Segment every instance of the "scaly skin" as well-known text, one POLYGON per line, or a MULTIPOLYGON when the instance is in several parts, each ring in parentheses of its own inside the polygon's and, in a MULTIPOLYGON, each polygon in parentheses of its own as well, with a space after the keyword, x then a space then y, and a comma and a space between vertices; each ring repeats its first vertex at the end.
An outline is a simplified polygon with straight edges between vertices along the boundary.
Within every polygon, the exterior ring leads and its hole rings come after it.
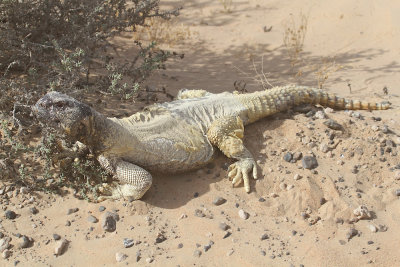
POLYGON ((158 172, 176 172, 197 168, 212 160, 214 147, 218 147, 226 156, 238 160, 230 166, 228 175, 234 185, 244 182, 245 192, 250 192, 249 172, 256 180, 257 176, 257 167, 253 157, 243 144, 244 126, 259 119, 301 104, 318 104, 338 109, 389 109, 390 103, 371 103, 342 99, 318 89, 293 85, 247 94, 228 93, 214 94, 201 90, 181 90, 176 101, 151 106, 143 111, 123 119, 107 118, 86 105, 68 96, 55 92, 49 93, 37 102, 33 109, 41 123, 59 130, 72 140, 85 143, 98 158, 100 164, 118 179, 124 185, 113 187, 107 186, 104 191, 112 191, 111 199, 130 197, 140 199, 151 186, 153 176, 147 171, 158 172))

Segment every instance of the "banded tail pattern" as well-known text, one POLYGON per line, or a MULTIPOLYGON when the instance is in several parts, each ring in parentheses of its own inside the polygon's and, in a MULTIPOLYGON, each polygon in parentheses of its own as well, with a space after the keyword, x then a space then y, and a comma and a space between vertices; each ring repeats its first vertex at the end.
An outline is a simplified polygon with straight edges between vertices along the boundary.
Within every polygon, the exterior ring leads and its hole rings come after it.
POLYGON ((334 109, 361 110, 387 110, 390 106, 390 102, 382 102, 380 103, 346 99, 320 89, 310 87, 291 85, 288 86, 276 87, 263 91, 242 95, 238 95, 239 99, 248 109, 249 123, 253 122, 259 119, 275 113, 289 109, 291 107, 303 104, 319 104, 325 107, 330 107, 334 109))

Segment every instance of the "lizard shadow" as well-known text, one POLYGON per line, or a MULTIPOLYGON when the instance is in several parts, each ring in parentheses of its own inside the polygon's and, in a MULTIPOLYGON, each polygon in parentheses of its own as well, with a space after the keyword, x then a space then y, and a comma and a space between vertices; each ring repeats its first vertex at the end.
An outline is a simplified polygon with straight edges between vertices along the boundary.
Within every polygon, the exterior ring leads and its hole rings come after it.
MULTIPOLYGON (((218 192, 218 196, 224 197, 226 190, 232 190, 232 193, 244 193, 243 184, 233 188, 227 176, 227 167, 236 160, 225 157, 216 147, 214 158, 207 166, 188 172, 177 174, 155 174, 153 178, 153 185, 145 195, 142 200, 151 205, 168 209, 174 209, 185 205, 192 200, 205 194, 210 191, 214 191, 218 192), (224 190, 218 188, 223 187, 231 187, 224 190)), ((262 148, 266 146, 266 141, 262 134, 267 131, 273 131, 281 125, 283 120, 289 116, 284 113, 279 113, 265 118, 245 127, 244 145, 252 152, 257 163, 258 173, 258 180, 263 180, 263 174, 261 168, 265 163, 267 157, 265 153, 261 152, 262 148)), ((251 191, 257 193, 255 180, 251 179, 250 183, 251 187, 251 191)))

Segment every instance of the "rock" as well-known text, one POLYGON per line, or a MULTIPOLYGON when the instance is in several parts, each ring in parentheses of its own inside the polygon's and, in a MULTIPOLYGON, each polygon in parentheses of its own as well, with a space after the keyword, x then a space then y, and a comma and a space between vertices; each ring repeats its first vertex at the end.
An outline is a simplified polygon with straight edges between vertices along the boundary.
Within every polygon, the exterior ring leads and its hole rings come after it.
POLYGON ((71 226, 71 223, 68 219, 65 224, 65 226, 71 226))
POLYGON ((293 154, 291 152, 287 152, 284 156, 283 159, 287 162, 291 162, 291 161, 293 158, 293 154))
POLYGON ((384 132, 385 134, 389 132, 389 129, 387 125, 383 125, 382 130, 383 134, 384 132))
POLYGON ((57 234, 53 234, 54 241, 55 239, 56 241, 61 239, 61 236, 57 234))
POLYGON ((107 208, 103 206, 99 206, 99 211, 102 212, 107 208))
POLYGON ((298 180, 302 178, 301 175, 297 174, 294 175, 294 180, 298 180))
POLYGON ((158 233, 157 237, 156 238, 155 243, 161 243, 165 241, 166 240, 168 239, 164 236, 164 234, 162 233, 158 233))
POLYGON ((280 183, 279 187, 280 187, 281 190, 286 190, 287 186, 287 184, 285 183, 280 183))
POLYGON ((193 256, 198 257, 200 257, 202 253, 200 250, 195 250, 193 254, 193 256))
POLYGON ((310 225, 314 225, 315 224, 321 219, 320 216, 316 215, 313 216, 308 219, 310 225))
POLYGON ((261 240, 265 240, 270 238, 269 237, 268 234, 264 233, 260 238, 261 240))
POLYGON ((136 252, 136 262, 140 261, 141 257, 141 251, 140 250, 136 252))
POLYGON ((2 257, 5 259, 9 258, 11 256, 12 252, 10 250, 6 249, 2 252, 2 257))
POLYGON ((95 216, 91 215, 87 218, 88 222, 95 223, 99 222, 98 221, 98 220, 95 216))
POLYGON ((2 252, 10 247, 10 243, 11 239, 10 237, 7 237, 0 239, 0 252, 2 252))
POLYGON ((240 209, 238 213, 240 218, 244 219, 242 220, 247 220, 249 217, 250 216, 249 213, 246 212, 242 209, 240 209))
POLYGON ((201 218, 207 216, 203 213, 204 212, 199 209, 196 209, 195 212, 195 216, 200 217, 201 218))
POLYGON ((8 210, 5 212, 5 217, 8 219, 12 220, 16 218, 16 213, 14 211, 8 210))
POLYGON ((65 239, 60 239, 62 240, 57 241, 55 245, 54 255, 59 256, 63 254, 64 253, 67 246, 69 242, 65 239))
POLYGON ((295 152, 293 155, 293 160, 296 161, 297 161, 301 159, 303 155, 302 156, 302 152, 295 152))
POLYGON ((31 214, 35 215, 36 214, 40 211, 35 207, 31 207, 29 210, 30 210, 31 214))
POLYGON ((400 171, 398 170, 397 170, 394 175, 394 179, 396 180, 400 180, 400 171))
POLYGON ((321 198, 320 201, 320 205, 324 205, 327 201, 325 198, 321 198))
POLYGON ((389 228, 385 225, 379 225, 379 231, 382 232, 386 232, 388 229, 389 228))
POLYGON ((329 151, 329 148, 327 144, 323 143, 324 144, 321 144, 319 148, 321 152, 326 153, 329 151))
POLYGON ((230 226, 223 222, 222 221, 219 225, 219 228, 224 231, 228 230, 230 227, 230 226))
POLYGON ((396 196, 400 196, 400 189, 396 189, 398 190, 395 190, 395 194, 396 196))
POLYGON ((107 212, 103 214, 101 218, 101 224, 103 229, 108 232, 114 232, 116 229, 116 223, 119 218, 118 214, 111 212, 107 212))
POLYGON ((370 219, 372 218, 371 214, 365 205, 361 205, 353 211, 353 213, 359 220, 366 219, 370 219))
POLYGON ((213 202, 214 205, 217 206, 224 204, 227 200, 221 197, 216 197, 213 202))
POLYGON ((69 215, 78 211, 79 211, 79 208, 70 208, 69 210, 68 208, 67 215, 69 215))
POLYGON ((235 252, 233 251, 235 250, 231 249, 229 250, 228 251, 226 255, 228 256, 230 256, 235 252))
POLYGON ((351 240, 350 239, 358 234, 358 231, 356 229, 352 228, 350 228, 348 232, 347 231, 346 236, 347 240, 351 240))
POLYGON ((378 229, 375 225, 370 224, 369 226, 368 224, 368 228, 369 228, 371 232, 375 233, 379 230, 378 229))
POLYGON ((324 112, 319 110, 319 111, 316 112, 314 116, 318 119, 325 119, 326 116, 324 112))
POLYGON ((183 243, 179 243, 177 247, 178 247, 178 249, 184 248, 183 247, 183 243))
POLYGON ((119 252, 117 252, 115 258, 116 256, 116 261, 119 262, 121 262, 125 260, 128 256, 126 254, 119 252))
POLYGON ((316 168, 318 165, 318 163, 315 157, 311 156, 304 156, 302 159, 302 164, 303 168, 307 169, 311 169, 309 170, 316 168))
POLYGON ((124 237, 123 244, 125 248, 129 248, 133 246, 134 245, 134 241, 133 239, 125 238, 124 237))
POLYGON ((21 249, 29 247, 30 243, 31 245, 31 240, 26 236, 24 234, 21 238, 20 236, 20 240, 18 246, 21 249))
POLYGON ((151 263, 155 260, 154 259, 149 257, 150 258, 146 258, 145 262, 146 260, 146 263, 151 263))

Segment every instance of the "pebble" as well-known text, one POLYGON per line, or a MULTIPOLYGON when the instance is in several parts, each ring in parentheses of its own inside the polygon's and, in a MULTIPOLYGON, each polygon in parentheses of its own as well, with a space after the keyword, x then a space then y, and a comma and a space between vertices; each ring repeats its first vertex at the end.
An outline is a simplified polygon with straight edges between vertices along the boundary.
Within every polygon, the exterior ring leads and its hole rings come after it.
POLYGON ((65 224, 65 226, 71 226, 71 223, 68 219, 65 224))
POLYGON ((119 218, 118 214, 111 212, 107 212, 103 214, 101 218, 101 224, 103 229, 108 232, 114 232, 116 229, 116 221, 120 219, 119 218))
POLYGON ((369 227, 367 228, 369 228, 371 232, 375 233, 379 230, 378 229, 375 225, 371 224, 367 226, 369 227))
POLYGON ((54 254, 57 256, 62 255, 64 252, 69 242, 65 239, 63 239, 58 241, 57 241, 55 245, 54 254))
POLYGON ((146 258, 145 262, 146 260, 146 263, 151 263, 155 260, 154 259, 149 257, 150 258, 146 258))
POLYGON ((386 232, 388 229, 389 228, 385 225, 379 225, 379 231, 382 232, 386 232))
POLYGON ((270 238, 269 237, 268 234, 264 233, 260 238, 261 240, 265 240, 270 238))
POLYGON ((61 238, 61 236, 57 234, 53 234, 54 241, 55 240, 60 240, 61 238))
POLYGON ((198 257, 200 257, 202 254, 203 253, 199 250, 195 250, 193 254, 193 256, 198 257))
POLYGON ((365 205, 361 205, 353 211, 353 213, 359 220, 366 219, 370 219, 372 218, 371 214, 368 209, 365 205))
POLYGON ((133 246, 134 245, 134 241, 133 239, 125 238, 124 237, 123 244, 125 248, 129 248, 133 246))
POLYGON ((35 207, 31 207, 29 210, 30 210, 31 214, 35 215, 36 214, 40 211, 35 207))
POLYGON ((321 152, 326 153, 330 150, 329 149, 328 145, 323 143, 324 144, 321 144, 319 148, 321 152))
POLYGON ((398 170, 397 170, 394 175, 394 179, 396 180, 400 180, 400 171, 398 170))
POLYGON ((328 107, 324 109, 324 112, 327 113, 333 113, 334 111, 332 108, 328 107))
POLYGON ((298 174, 295 174, 294 176, 294 180, 298 180, 302 178, 302 176, 298 174))
POLYGON ((164 234, 162 233, 158 233, 157 237, 156 238, 155 243, 161 243, 165 241, 166 240, 168 239, 164 236, 164 234))
POLYGON ((349 240, 358 234, 358 231, 356 229, 352 228, 350 228, 348 232, 346 234, 346 238, 349 240))
POLYGON ((396 197, 397 196, 400 196, 400 189, 397 189, 395 192, 396 197))
POLYGON ((103 206, 99 206, 99 211, 102 212, 107 208, 103 206))
POLYGON ((287 186, 287 184, 285 183, 280 183, 279 187, 280 187, 281 190, 286 190, 287 186))
POLYGON ((226 255, 228 256, 230 256, 235 252, 233 251, 235 250, 231 249, 229 250, 228 251, 226 255))
POLYGON ((287 162, 291 162, 291 161, 293 158, 293 154, 291 152, 287 152, 284 156, 283 159, 287 162))
POLYGON ((247 220, 249 217, 250 216, 249 213, 248 213, 242 209, 240 209, 238 213, 240 218, 244 219, 242 220, 247 220))
POLYGON ((12 220, 16 218, 16 213, 14 211, 8 210, 5 212, 5 217, 8 219, 12 220))
POLYGON ((178 249, 184 248, 183 247, 183 243, 179 243, 177 247, 178 247, 178 249))
POLYGON ((7 237, 0 239, 0 252, 3 252, 4 250, 9 248, 10 247, 10 243, 11 239, 10 237, 7 237))
POLYGON ((78 211, 79 211, 79 208, 70 208, 69 210, 68 208, 67 215, 69 215, 78 211))
POLYGON ((2 252, 2 257, 5 259, 9 258, 11 256, 12 252, 10 250, 6 249, 2 252))
POLYGON ((119 252, 117 252, 115 256, 117 262, 121 262, 125 260, 128 256, 126 254, 119 252))
POLYGON ((219 228, 224 231, 228 230, 230 227, 230 226, 223 222, 222 221, 219 225, 219 228))
POLYGON ((389 132, 389 129, 387 125, 383 125, 382 132, 386 134, 387 133, 389 132))
POLYGON ((319 111, 316 112, 314 116, 318 119, 325 119, 326 116, 324 112, 319 110, 319 111))
POLYGON ((293 160, 295 160, 296 161, 301 159, 303 155, 302 156, 302 152, 295 152, 293 155, 293 160))
POLYGON ((227 200, 221 197, 216 197, 213 202, 214 205, 217 206, 224 204, 227 200))
POLYGON ((21 249, 29 247, 29 246, 31 243, 30 237, 29 239, 28 237, 24 235, 25 236, 20 237, 20 241, 18 245, 19 248, 21 249))
POLYGON ((315 157, 311 156, 304 156, 302 159, 302 164, 303 168, 307 169, 311 169, 309 170, 316 168, 318 165, 318 163, 315 157))
POLYGON ((87 218, 88 222, 95 223, 99 222, 98 221, 98 220, 95 216, 91 215, 87 218))
POLYGON ((378 131, 379 130, 379 126, 377 125, 372 125, 371 128, 373 131, 378 131))

